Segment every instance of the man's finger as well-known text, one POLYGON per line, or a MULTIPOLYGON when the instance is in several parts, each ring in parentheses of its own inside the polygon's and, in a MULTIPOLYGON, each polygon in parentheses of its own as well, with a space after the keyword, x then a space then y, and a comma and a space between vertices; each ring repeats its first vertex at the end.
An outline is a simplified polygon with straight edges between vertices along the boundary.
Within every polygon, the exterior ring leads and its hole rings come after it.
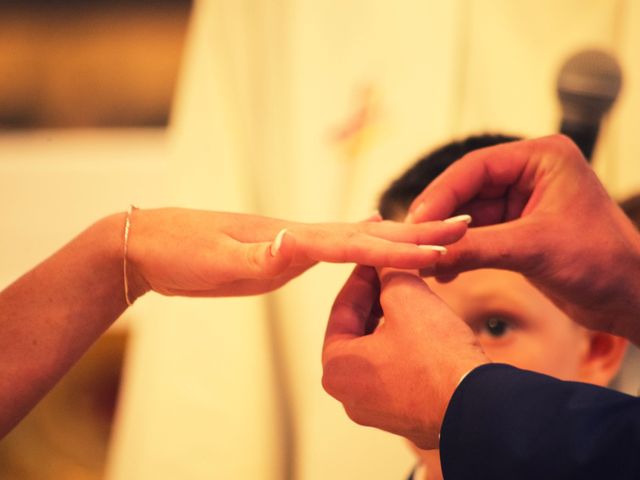
POLYGON ((421 274, 427 276, 445 276, 482 268, 495 268, 516 271, 526 275, 534 272, 544 253, 543 247, 544 243, 543 234, 528 218, 496 225, 469 229, 464 238, 454 245, 449 246, 447 255, 441 258, 435 266, 421 270, 421 274))
POLYGON ((380 282, 381 286, 380 303, 384 313, 385 325, 398 331, 403 331, 410 335, 426 335, 425 328, 433 333, 432 329, 439 325, 444 325, 448 319, 456 317, 446 304, 435 294, 418 274, 413 271, 389 269, 383 269, 380 273, 380 282))
POLYGON ((334 302, 329 319, 325 336, 325 346, 335 340, 339 339, 359 337, 366 334, 367 325, 377 303, 379 295, 379 285, 376 270, 370 267, 357 266, 354 270, 337 296, 334 302))
POLYGON ((530 159, 543 143, 548 143, 548 138, 534 141, 511 142, 477 150, 468 154, 453 164, 423 191, 414 201, 410 209, 414 222, 442 219, 450 215, 460 207, 477 197, 485 197, 501 189, 514 185, 522 192, 522 187, 519 182, 527 183, 522 175, 530 159))
POLYGON ((438 318, 443 308, 447 308, 443 302, 435 295, 416 271, 401 270, 385 268, 380 271, 380 277, 381 289, 380 300, 386 324, 390 326, 397 324, 408 330, 414 329, 417 324, 424 325, 424 321, 429 318, 438 318))

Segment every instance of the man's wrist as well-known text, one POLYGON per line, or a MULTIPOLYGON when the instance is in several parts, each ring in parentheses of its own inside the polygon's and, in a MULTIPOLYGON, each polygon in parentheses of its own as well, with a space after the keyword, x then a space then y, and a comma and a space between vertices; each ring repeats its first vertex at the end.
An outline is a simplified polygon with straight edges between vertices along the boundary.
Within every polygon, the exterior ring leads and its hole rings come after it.
POLYGON ((448 387, 443 390, 447 392, 444 396, 441 407, 439 411, 437 428, 438 436, 439 438, 444 419, 450 403, 456 391, 468 375, 476 369, 485 365, 491 364, 491 362, 481 350, 471 358, 463 362, 461 361, 456 367, 453 374, 450 376, 451 382, 448 387))
POLYGON ((635 230, 631 236, 630 234, 632 259, 630 263, 629 274, 625 290, 627 296, 621 300, 622 304, 621 309, 621 320, 620 325, 616 334, 623 336, 631 341, 640 347, 640 234, 635 230))

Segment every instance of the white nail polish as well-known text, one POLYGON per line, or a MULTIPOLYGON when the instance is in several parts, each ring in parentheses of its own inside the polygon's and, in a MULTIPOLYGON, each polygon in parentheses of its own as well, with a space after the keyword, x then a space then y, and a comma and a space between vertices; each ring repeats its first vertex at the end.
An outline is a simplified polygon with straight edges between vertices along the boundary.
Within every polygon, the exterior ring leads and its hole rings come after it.
POLYGON ((286 233, 287 229, 285 228, 281 230, 280 230, 277 235, 273 243, 272 243, 270 251, 272 256, 276 256, 279 251, 281 247, 283 238, 286 233))
POLYGON ((462 215, 455 216, 444 220, 444 223, 452 223, 463 222, 469 224, 471 223, 472 219, 471 215, 466 214, 462 214, 462 215))
POLYGON ((418 245, 419 248, 426 250, 435 251, 441 254, 441 255, 445 255, 447 252, 447 248, 443 246, 433 245, 418 245))

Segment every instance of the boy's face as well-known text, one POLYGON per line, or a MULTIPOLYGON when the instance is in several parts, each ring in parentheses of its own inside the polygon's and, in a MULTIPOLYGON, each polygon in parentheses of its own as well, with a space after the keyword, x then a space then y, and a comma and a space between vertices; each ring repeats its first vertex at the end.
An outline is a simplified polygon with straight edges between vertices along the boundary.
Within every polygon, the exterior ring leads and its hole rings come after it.
POLYGON ((522 276, 513 272, 489 269, 482 269, 461 274, 452 282, 440 283, 432 279, 426 280, 430 287, 439 296, 463 319, 471 326, 488 357, 495 362, 505 363, 546 374, 565 380, 592 381, 582 367, 584 359, 589 354, 589 333, 574 322, 522 276))
MULTIPOLYGON (((481 269, 461 274, 449 283, 441 283, 431 278, 425 280, 432 290, 450 306, 474 331, 486 354, 491 360, 542 373, 564 380, 580 381, 604 386, 608 384, 619 368, 626 346, 626 340, 604 333, 591 332, 576 324, 521 275, 510 271, 487 269, 481 269)), ((427 467, 430 478, 442 478, 438 450, 420 451, 412 444, 413 448, 427 467)))

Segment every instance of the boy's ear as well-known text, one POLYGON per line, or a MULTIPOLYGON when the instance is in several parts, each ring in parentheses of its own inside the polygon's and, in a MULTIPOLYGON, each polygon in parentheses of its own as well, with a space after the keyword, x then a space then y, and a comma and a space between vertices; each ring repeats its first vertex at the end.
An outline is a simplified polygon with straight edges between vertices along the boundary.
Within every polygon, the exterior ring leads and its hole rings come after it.
POLYGON ((608 333, 592 331, 587 332, 588 347, 583 360, 581 368, 581 380, 587 382, 602 386, 607 386, 618 372, 624 357, 628 343, 626 339, 608 333))

